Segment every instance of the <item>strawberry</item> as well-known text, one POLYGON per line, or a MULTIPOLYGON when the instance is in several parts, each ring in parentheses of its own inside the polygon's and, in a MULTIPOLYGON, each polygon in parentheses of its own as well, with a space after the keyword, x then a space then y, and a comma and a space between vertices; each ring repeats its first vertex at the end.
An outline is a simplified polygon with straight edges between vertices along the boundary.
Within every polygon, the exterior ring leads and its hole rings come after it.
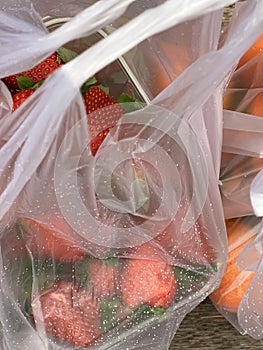
POLYGON ((27 71, 12 75, 5 78, 3 78, 3 81, 6 85, 10 91, 12 95, 16 93, 19 88, 18 86, 17 79, 20 76, 26 76, 31 79, 32 79, 34 83, 38 83, 37 82, 45 79, 63 63, 59 58, 57 53, 55 52, 39 64, 33 68, 27 71))
POLYGON ((34 319, 37 327, 45 327, 46 331, 50 336, 74 345, 78 347, 89 347, 101 336, 99 308, 98 304, 91 293, 67 281, 59 281, 50 288, 44 291, 32 301, 32 307, 34 319))
POLYGON ((27 240, 28 245, 33 254, 40 255, 65 262, 76 262, 82 259, 86 253, 86 252, 82 246, 80 239, 63 218, 62 216, 52 215, 51 216, 43 217, 37 219, 25 218, 20 218, 17 223, 18 227, 22 230, 22 233, 27 240))
POLYGON ((87 114, 88 118, 88 125, 91 142, 90 141, 90 146, 93 156, 95 155, 100 146, 112 127, 114 127, 124 112, 123 108, 113 99, 99 86, 95 86, 87 90, 83 96, 87 114))
POLYGON ((34 93, 35 89, 31 88, 32 89, 22 90, 13 95, 13 109, 11 110, 15 111, 21 104, 25 102, 25 100, 29 97, 34 93))
POLYGON ((158 243, 173 256, 177 258, 193 264, 206 265, 212 263, 217 260, 218 253, 215 248, 215 244, 212 240, 207 231, 204 224, 198 220, 193 227, 191 227, 188 231, 183 233, 181 229, 181 222, 183 221, 185 209, 183 207, 178 210, 176 219, 162 232, 154 239, 158 243))
POLYGON ((17 83, 20 90, 20 91, 15 94, 12 96, 13 102, 13 111, 14 111, 23 103, 24 103, 27 98, 31 96, 34 92, 44 81, 42 80, 36 83, 30 78, 26 76, 21 76, 17 77, 17 83))
POLYGON ((173 271, 172 267, 163 261, 153 260, 158 257, 156 250, 149 244, 143 244, 142 246, 134 248, 133 253, 140 257, 128 260, 121 282, 121 288, 123 303, 129 307, 138 307, 142 302, 153 307, 161 307, 166 308, 171 304, 175 297, 177 288, 177 281, 173 271))
POLYGON ((91 284, 93 289, 93 293, 96 298, 101 298, 110 297, 117 293, 116 292, 118 288, 117 283, 117 279, 118 271, 117 273, 118 258, 110 258, 103 260, 95 259, 91 259, 89 263, 88 269, 88 273, 91 284))
POLYGON ((44 80, 53 72, 63 64, 75 58, 77 55, 76 53, 63 47, 62 47, 45 59, 40 63, 31 69, 23 72, 6 77, 2 79, 10 91, 12 95, 16 93, 19 88, 17 81, 17 78, 21 76, 26 76, 31 79, 35 83, 44 80))

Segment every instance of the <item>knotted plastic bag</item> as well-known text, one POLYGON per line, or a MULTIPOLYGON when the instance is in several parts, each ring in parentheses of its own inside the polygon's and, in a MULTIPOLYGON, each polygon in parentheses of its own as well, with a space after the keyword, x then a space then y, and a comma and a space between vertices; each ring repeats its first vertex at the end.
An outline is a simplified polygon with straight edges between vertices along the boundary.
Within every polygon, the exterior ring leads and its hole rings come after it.
MULTIPOLYGON (((208 24, 207 17, 221 16, 222 12, 204 15, 204 10, 210 11, 225 5, 221 2, 202 1, 195 3, 165 1, 158 8, 143 13, 94 45, 78 57, 57 70, 13 113, 7 114, 1 121, 1 226, 1 303, 2 345, 4 349, 15 349, 25 345, 30 349, 60 349, 86 347, 97 349, 148 348, 168 348, 171 339, 184 316, 217 287, 226 264, 226 241, 222 207, 217 185, 219 164, 213 163, 210 147, 214 130, 205 130, 212 107, 206 109, 209 98, 220 98, 220 90, 231 67, 253 39, 260 23, 262 9, 258 1, 244 5, 239 30, 247 24, 247 42, 234 34, 222 49, 217 51, 214 44, 177 77, 175 81, 163 91, 143 109, 122 116, 110 131, 94 156, 90 148, 90 132, 87 125, 93 116, 92 112, 87 115, 79 89, 85 81, 145 38, 201 14, 196 23, 201 27, 201 23, 208 24), (222 65, 218 64, 234 44, 235 54, 222 65), (160 15, 168 20, 160 23, 160 15)), ((10 64, 9 74, 19 71, 10 64)), ((216 108, 216 116, 222 120, 220 110, 216 108)), ((214 141, 215 149, 219 150, 220 136, 218 142, 214 141)), ((28 68, 21 63, 20 70, 28 68)), ((220 26, 216 29, 219 38, 220 26)))

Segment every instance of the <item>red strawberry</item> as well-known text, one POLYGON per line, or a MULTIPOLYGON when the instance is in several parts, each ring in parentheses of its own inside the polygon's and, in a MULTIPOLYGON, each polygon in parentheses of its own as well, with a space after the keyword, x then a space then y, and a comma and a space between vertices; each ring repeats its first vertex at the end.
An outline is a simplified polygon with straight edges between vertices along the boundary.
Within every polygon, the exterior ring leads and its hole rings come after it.
POLYGON ((60 281, 47 290, 41 293, 38 297, 33 300, 32 305, 33 314, 35 321, 37 327, 45 327, 47 333, 51 336, 79 347, 88 347, 93 344, 101 335, 100 323, 99 306, 91 293, 66 281, 60 281))
POLYGON ((117 259, 113 258, 104 260, 94 259, 90 260, 88 269, 89 277, 93 289, 93 293, 96 298, 103 298, 113 296, 116 292, 118 288, 117 283, 117 274, 118 276, 117 267, 117 259))
POLYGON ((59 58, 57 52, 55 52, 47 58, 42 62, 33 68, 27 71, 12 75, 2 79, 9 89, 12 95, 16 93, 16 91, 20 88, 18 87, 17 78, 20 76, 26 76, 31 79, 32 79, 34 83, 36 83, 47 78, 47 77, 63 63, 59 58))
POLYGON ((206 265, 213 262, 217 260, 218 253, 215 248, 216 244, 209 235, 205 227, 205 225, 198 221, 195 224, 189 231, 182 233, 181 226, 182 221, 184 217, 183 212, 184 214, 185 209, 181 208, 178 211, 176 219, 168 226, 166 228, 163 232, 158 235, 155 239, 163 248, 170 252, 171 255, 175 256, 175 257, 194 264, 206 265))
POLYGON ((82 246, 80 239, 63 218, 62 216, 52 215, 53 216, 42 217, 37 219, 25 218, 18 219, 18 226, 21 227, 23 235, 27 238, 29 247, 33 254, 39 254, 65 262, 76 262, 82 259, 86 252, 82 246))
POLYGON ((96 86, 89 89, 84 95, 84 101, 88 118, 88 122, 89 132, 91 140, 90 145, 92 154, 95 155, 98 149, 112 127, 114 127, 124 112, 123 108, 113 99, 103 91, 100 87, 96 86))
POLYGON ((132 259, 128 259, 127 265, 121 281, 121 289, 123 301, 124 304, 130 307, 138 307, 141 302, 153 307, 162 307, 166 308, 174 300, 177 288, 177 281, 171 266, 162 261, 152 260, 157 258, 158 255, 154 248, 149 244, 146 244, 134 249, 134 253, 138 254, 139 258, 132 259))
POLYGON ((48 57, 40 63, 31 69, 23 72, 6 77, 1 80, 6 84, 12 95, 16 93, 19 88, 17 81, 17 78, 21 76, 25 76, 31 79, 35 83, 46 79, 47 77, 64 63, 68 62, 76 57, 77 55, 76 53, 68 49, 62 47, 48 57))
POLYGON ((35 89, 31 88, 32 89, 23 90, 18 92, 14 95, 13 96, 13 111, 15 111, 21 104, 25 102, 25 100, 29 97, 34 93, 35 89))

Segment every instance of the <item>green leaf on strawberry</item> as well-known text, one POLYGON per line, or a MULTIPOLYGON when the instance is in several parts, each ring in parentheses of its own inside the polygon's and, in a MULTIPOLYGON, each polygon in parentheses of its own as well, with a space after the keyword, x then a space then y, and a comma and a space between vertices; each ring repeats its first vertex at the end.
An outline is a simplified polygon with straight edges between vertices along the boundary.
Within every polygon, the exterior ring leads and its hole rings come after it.
POLYGON ((17 81, 19 89, 22 90, 29 89, 33 87, 35 83, 34 82, 32 79, 26 76, 19 76, 18 78, 17 76, 17 81))
POLYGON ((123 306, 120 298, 118 297, 114 297, 107 299, 103 300, 100 304, 100 322, 101 328, 104 333, 115 327, 119 322, 120 320, 120 314, 119 316, 120 311, 123 306))
POLYGON ((18 78, 17 76, 17 81, 19 89, 23 91, 24 90, 32 89, 36 89, 43 84, 44 80, 39 81, 36 83, 30 78, 26 76, 19 76, 18 78))
POLYGON ((64 47, 60 47, 57 51, 58 56, 58 60, 62 60, 65 64, 66 63, 76 58, 78 55, 77 53, 71 50, 64 47))
POLYGON ((97 86, 108 95, 109 95, 110 89, 109 88, 104 86, 100 84, 97 86))
POLYGON ((116 257, 108 257, 110 258, 102 259, 101 260, 103 263, 104 264, 107 266, 115 266, 119 263, 119 259, 116 257))
POLYGON ((83 84, 81 88, 81 92, 83 96, 88 92, 88 90, 98 83, 96 77, 92 77, 90 78, 83 84))
POLYGON ((134 98, 127 94, 124 93, 120 95, 117 101, 122 107, 125 111, 127 113, 135 111, 141 109, 145 106, 145 103, 142 102, 135 98, 134 98))
POLYGON ((195 285, 202 285, 208 281, 210 275, 217 271, 217 265, 215 264, 211 264, 207 266, 197 266, 193 267, 193 270, 189 270, 182 268, 178 266, 173 266, 173 270, 176 276, 178 285, 178 295, 179 295, 188 291, 189 292, 197 286, 195 285))
POLYGON ((90 287, 89 284, 89 277, 88 268, 89 258, 87 257, 76 263, 74 265, 74 277, 75 283, 84 288, 87 289, 90 287))
POLYGON ((162 307, 153 307, 143 303, 141 303, 134 311, 134 312, 133 316, 136 321, 136 322, 140 322, 150 318, 153 317, 157 317, 161 320, 166 313, 167 313, 167 309, 166 309, 162 307))

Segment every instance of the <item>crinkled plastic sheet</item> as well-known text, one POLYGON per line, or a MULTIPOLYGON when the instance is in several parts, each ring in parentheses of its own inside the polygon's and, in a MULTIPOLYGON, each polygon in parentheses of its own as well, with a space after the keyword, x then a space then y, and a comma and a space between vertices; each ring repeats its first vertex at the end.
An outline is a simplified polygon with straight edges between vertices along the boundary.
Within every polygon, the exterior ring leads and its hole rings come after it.
POLYGON ((252 184, 257 175, 259 174, 263 167, 263 159, 260 158, 228 153, 223 153, 222 157, 220 179, 220 189, 224 208, 225 218, 233 218, 243 216, 252 215, 254 214, 253 203, 250 194, 252 184))
POLYGON ((234 70, 224 95, 224 111, 223 154, 220 178, 221 182, 221 191, 223 200, 224 210, 226 218, 236 217, 257 214, 255 215, 262 216, 262 169, 263 163, 262 159, 263 155, 263 119, 258 108, 260 104, 260 97, 262 94, 262 74, 261 69, 263 56, 261 52, 259 54, 234 70), (258 116, 254 106, 258 109, 258 116))
POLYGON ((262 217, 263 215, 263 171, 261 170, 254 179, 251 185, 250 193, 250 197, 251 201, 254 211, 255 215, 262 217))
POLYGON ((262 287, 262 220, 253 216, 246 217, 228 220, 229 254, 229 259, 234 259, 231 263, 235 263, 237 268, 239 269, 239 273, 231 271, 229 266, 226 270, 227 277, 223 278, 222 282, 225 283, 219 289, 212 293, 211 298, 217 308, 236 329, 242 334, 247 334, 256 339, 262 339, 263 335, 262 321, 262 299, 260 291, 262 287))
MULTIPOLYGON (((247 30, 247 42, 239 32, 228 39, 225 46, 200 57, 144 109, 124 116, 108 136, 95 157, 90 154, 85 110, 78 89, 83 81, 145 38, 200 13, 202 3, 207 5, 211 2, 201 2, 198 11, 187 14, 183 6, 189 6, 189 2, 180 2, 182 13, 157 27, 155 22, 145 20, 153 14, 147 14, 117 31, 53 74, 17 111, 6 118, 1 133, 1 215, 2 219, 1 294, 2 347, 6 350, 21 348, 21 336, 29 349, 69 349, 73 347, 50 338, 41 317, 46 310, 39 308, 43 288, 49 292, 56 287, 43 286, 43 277, 53 284, 59 278, 73 285, 77 281, 92 293, 91 305, 98 302, 101 310, 102 292, 95 290, 95 281, 82 279, 84 265, 84 278, 94 261, 103 265, 102 259, 114 258, 117 263, 117 276, 122 286, 129 265, 138 264, 137 271, 141 287, 149 293, 151 282, 143 287, 142 266, 155 266, 167 269, 174 289, 175 284, 171 269, 176 277, 176 293, 159 315, 154 307, 142 310, 129 306, 123 310, 125 285, 113 293, 114 308, 118 310, 117 324, 110 323, 109 327, 94 345, 93 349, 122 349, 124 345, 136 349, 167 348, 183 317, 217 286, 224 270, 226 254, 226 242, 222 208, 217 183, 216 169, 219 165, 213 163, 205 128, 206 102, 224 82, 226 73, 249 45, 261 24, 263 7, 256 0, 244 6, 244 15, 240 17, 239 30, 247 30), (70 240, 80 257, 80 261, 60 262, 55 247, 47 252, 49 239, 44 245, 40 239, 34 239, 34 235, 43 233, 39 225, 48 232, 70 240), (27 302, 25 295, 28 284, 32 291, 33 316, 38 320, 36 331, 26 310, 27 302), (228 61, 222 59, 231 48, 234 53, 228 61), (105 56, 101 62, 95 59, 103 51, 105 56), (148 23, 149 27, 143 29, 139 23, 148 23), (131 40, 127 43, 127 31, 131 40), (121 319, 126 312, 130 315, 121 319), (34 221, 33 227, 27 224, 34 221)), ((100 282, 107 279, 109 272, 104 266, 100 274, 100 282)), ((64 258, 69 258, 71 253, 64 249, 64 258)), ((133 296, 140 300, 141 289, 133 296)), ((212 6, 219 7, 219 2, 213 2, 212 6)), ((162 7, 164 15, 169 7, 162 7)), ((158 7, 158 24, 161 11, 158 7)))

